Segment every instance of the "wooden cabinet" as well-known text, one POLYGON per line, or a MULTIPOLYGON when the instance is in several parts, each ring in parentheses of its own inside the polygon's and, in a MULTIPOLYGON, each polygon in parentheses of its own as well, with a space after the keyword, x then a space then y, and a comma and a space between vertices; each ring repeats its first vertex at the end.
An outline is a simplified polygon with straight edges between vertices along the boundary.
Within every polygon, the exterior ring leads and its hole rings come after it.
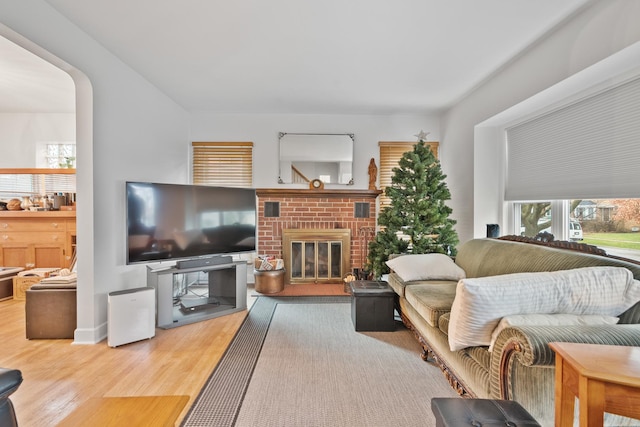
POLYGON ((76 219, 75 211, 47 211, 39 212, 17 211, 0 211, 0 266, 6 266, 30 268, 38 268, 51 267, 62 268, 69 267, 75 251, 76 219))

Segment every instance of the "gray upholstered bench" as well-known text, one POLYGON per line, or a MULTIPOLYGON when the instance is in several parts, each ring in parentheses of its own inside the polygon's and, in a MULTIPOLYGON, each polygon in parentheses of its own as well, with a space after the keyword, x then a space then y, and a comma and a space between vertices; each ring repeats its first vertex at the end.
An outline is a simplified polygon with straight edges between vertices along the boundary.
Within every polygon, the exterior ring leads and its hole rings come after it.
POLYGON ((521 405, 514 401, 485 399, 447 398, 433 398, 430 403, 436 419, 436 427, 462 427, 466 426, 481 427, 505 426, 510 427, 540 427, 540 425, 521 405))

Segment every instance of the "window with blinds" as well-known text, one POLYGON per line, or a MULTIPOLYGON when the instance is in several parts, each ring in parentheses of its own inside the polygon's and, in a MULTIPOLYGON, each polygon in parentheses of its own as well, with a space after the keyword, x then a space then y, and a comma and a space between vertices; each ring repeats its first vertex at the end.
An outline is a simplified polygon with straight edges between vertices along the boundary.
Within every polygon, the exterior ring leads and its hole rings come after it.
MULTIPOLYGON (((379 174, 379 183, 380 189, 384 192, 379 196, 380 210, 390 204, 389 198, 384 194, 385 188, 391 185, 391 180, 393 173, 393 168, 397 167, 399 161, 404 153, 408 151, 412 151, 416 142, 388 141, 379 141, 379 157, 380 161, 379 174)), ((427 142, 434 154, 438 159, 438 142, 427 142)))
POLYGON ((192 142, 193 151, 192 182, 198 185, 214 185, 230 187, 253 187, 252 173, 253 169, 252 142, 192 142))
POLYGON ((640 78, 636 78, 558 108, 506 129, 507 147, 507 175, 505 200, 589 199, 626 198, 638 196, 638 162, 640 152, 640 78))

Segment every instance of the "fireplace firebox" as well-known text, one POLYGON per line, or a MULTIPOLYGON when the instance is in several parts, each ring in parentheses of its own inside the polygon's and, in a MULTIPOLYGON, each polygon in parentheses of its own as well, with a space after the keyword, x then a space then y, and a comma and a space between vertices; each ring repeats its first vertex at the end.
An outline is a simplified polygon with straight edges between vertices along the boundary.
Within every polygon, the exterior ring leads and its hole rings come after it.
POLYGON ((285 280, 288 284, 315 283, 340 283, 342 278, 350 271, 350 247, 351 233, 349 229, 284 229, 283 234, 283 257, 287 274, 285 280))

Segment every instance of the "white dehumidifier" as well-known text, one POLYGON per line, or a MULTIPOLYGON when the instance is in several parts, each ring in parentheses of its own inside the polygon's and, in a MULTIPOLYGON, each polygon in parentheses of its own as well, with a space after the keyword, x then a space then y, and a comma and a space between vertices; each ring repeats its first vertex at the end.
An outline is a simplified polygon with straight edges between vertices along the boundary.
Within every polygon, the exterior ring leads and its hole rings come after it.
POLYGON ((113 347, 138 341, 151 338, 155 336, 155 289, 151 287, 143 287, 132 289, 112 292, 108 294, 108 346, 113 347))

